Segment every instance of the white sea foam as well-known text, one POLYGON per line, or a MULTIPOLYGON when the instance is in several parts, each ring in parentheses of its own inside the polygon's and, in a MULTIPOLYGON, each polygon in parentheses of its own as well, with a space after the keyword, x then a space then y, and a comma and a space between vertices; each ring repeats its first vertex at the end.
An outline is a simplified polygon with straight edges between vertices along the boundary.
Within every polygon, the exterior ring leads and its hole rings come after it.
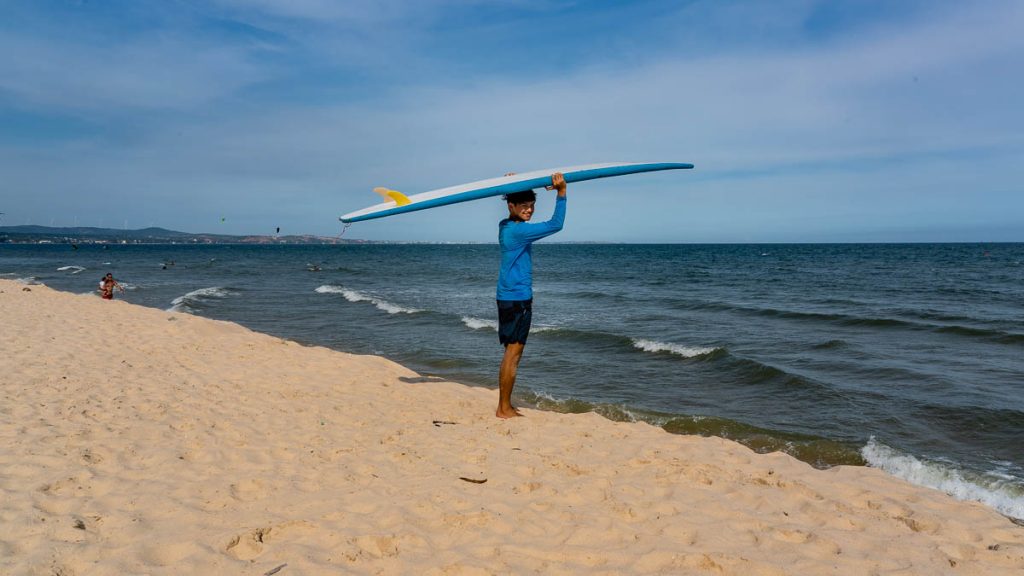
POLYGON ((662 426, 665 422, 655 423, 656 418, 648 416, 641 416, 622 404, 595 404, 585 401, 556 395, 545 389, 532 390, 537 405, 542 407, 546 404, 552 404, 556 406, 566 406, 576 402, 585 403, 592 407, 593 412, 614 421, 643 422, 657 426, 662 426))
POLYGON ((167 310, 174 312, 192 312, 195 306, 209 300, 226 298, 234 293, 224 288, 218 287, 209 287, 192 291, 171 301, 173 305, 167 310))
POLYGON ((643 339, 632 339, 634 347, 644 351, 653 353, 666 352, 689 358, 705 355, 714 352, 718 348, 708 347, 689 347, 677 344, 667 343, 643 339))
POLYGON ((488 329, 497 331, 498 327, 498 324, 496 320, 487 320, 473 317, 463 316, 461 319, 464 324, 471 329, 475 330, 488 329))
MULTIPOLYGON (((464 316, 461 319, 464 324, 471 329, 476 330, 490 329, 490 330, 498 331, 498 320, 482 319, 474 317, 464 316)), ((530 331, 532 333, 546 332, 559 330, 559 327, 550 325, 532 325, 530 331)))
POLYGON ((373 304, 379 309, 390 314, 396 314, 401 313, 410 314, 421 312, 421 310, 403 307, 361 292, 337 286, 329 285, 323 285, 315 289, 315 292, 323 294, 340 294, 350 302, 368 302, 373 304))
POLYGON ((883 444, 872 437, 860 452, 869 464, 890 474, 918 485, 940 490, 958 499, 984 503, 1005 515, 1018 519, 1024 520, 1024 488, 1013 482, 1013 478, 1003 474, 980 475, 964 472, 949 464, 936 462, 927 462, 883 444))
POLYGON ((70 269, 72 275, 78 274, 87 269, 83 267, 75 265, 70 265, 66 266, 58 267, 57 271, 69 271, 70 269))

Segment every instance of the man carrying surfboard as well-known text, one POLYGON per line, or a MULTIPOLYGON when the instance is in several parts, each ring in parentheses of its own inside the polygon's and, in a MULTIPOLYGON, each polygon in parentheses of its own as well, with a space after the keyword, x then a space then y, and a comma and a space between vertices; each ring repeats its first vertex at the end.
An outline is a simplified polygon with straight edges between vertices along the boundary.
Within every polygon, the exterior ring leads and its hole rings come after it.
POLYGON ((532 316, 532 243, 560 231, 563 226, 566 208, 566 183, 562 173, 554 173, 550 188, 557 190, 556 204, 552 218, 545 222, 530 223, 535 208, 536 194, 532 190, 505 195, 510 215, 499 223, 499 243, 501 250, 501 264, 496 293, 499 323, 499 341, 506 348, 499 372, 499 401, 495 416, 502 418, 509 418, 523 415, 510 403, 519 364, 529 332, 532 316))

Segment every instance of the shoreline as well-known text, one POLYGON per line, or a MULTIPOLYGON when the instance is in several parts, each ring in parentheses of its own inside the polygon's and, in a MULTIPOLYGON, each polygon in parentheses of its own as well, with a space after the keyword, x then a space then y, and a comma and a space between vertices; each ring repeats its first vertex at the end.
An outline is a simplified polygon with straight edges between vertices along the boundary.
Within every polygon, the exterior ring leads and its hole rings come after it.
POLYGON ((494 391, 425 377, 385 359, 299 345, 230 323, 0 280, 3 395, 0 517, 9 528, 0 539, 0 568, 18 573, 232 573, 263 574, 285 563, 280 575, 337 571, 439 574, 544 573, 704 573, 749 574, 865 573, 904 570, 912 573, 1007 574, 1024 569, 1024 530, 991 508, 910 484, 874 468, 842 466, 821 471, 782 453, 759 454, 726 439, 676 435, 647 424, 614 422, 596 414, 567 414, 525 409, 527 417, 504 422, 493 417, 494 391))

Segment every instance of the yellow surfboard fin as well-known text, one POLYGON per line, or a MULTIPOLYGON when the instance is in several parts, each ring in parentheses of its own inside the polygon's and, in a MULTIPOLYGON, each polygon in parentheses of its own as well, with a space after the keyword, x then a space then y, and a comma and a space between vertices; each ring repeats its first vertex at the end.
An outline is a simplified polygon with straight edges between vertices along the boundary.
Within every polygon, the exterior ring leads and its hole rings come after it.
POLYGON ((386 200, 391 200, 395 202, 397 206, 403 206, 411 203, 410 199, 401 192, 383 187, 377 187, 372 190, 381 195, 386 200))

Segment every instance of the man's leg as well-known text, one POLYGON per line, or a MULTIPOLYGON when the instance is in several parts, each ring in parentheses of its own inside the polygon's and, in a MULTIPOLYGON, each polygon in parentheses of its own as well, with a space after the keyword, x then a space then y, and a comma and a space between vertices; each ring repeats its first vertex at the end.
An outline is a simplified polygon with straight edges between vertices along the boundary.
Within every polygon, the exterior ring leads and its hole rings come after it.
POLYGON ((511 397, 515 382, 518 365, 522 356, 525 345, 524 343, 511 343, 506 345, 504 355, 499 372, 499 401, 496 416, 500 418, 509 418, 523 415, 511 405, 511 397))

